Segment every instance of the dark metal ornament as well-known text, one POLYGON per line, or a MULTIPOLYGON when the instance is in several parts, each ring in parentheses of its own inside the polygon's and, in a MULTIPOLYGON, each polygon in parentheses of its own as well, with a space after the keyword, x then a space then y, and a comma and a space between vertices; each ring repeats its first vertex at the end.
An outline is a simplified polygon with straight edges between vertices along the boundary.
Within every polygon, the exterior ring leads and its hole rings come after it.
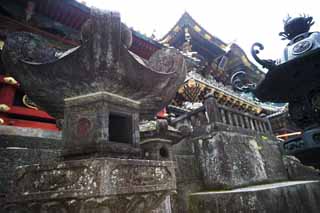
POLYGON ((320 157, 320 127, 320 92, 320 32, 309 32, 310 28, 314 23, 312 17, 304 15, 299 17, 293 18, 290 17, 284 21, 284 31, 278 34, 284 38, 290 40, 284 50, 282 59, 276 62, 272 60, 266 60, 260 59, 257 55, 263 48, 263 44, 257 43, 253 44, 252 49, 252 54, 256 61, 268 70, 264 80, 262 80, 253 92, 261 101, 282 102, 289 102, 289 111, 290 119, 300 128, 304 130, 303 134, 297 137, 280 144, 284 154, 293 155, 297 157, 305 164, 319 167, 320 157))

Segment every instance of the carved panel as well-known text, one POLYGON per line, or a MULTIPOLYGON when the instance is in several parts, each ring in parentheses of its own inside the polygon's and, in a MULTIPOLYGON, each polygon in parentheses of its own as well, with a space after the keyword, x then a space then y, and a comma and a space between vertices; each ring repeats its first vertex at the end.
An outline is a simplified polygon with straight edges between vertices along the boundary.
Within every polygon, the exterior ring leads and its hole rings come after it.
POLYGON ((39 213, 121 213, 148 213, 159 206, 159 205, 172 191, 162 191, 160 192, 156 192, 133 194, 108 196, 100 197, 93 197, 85 199, 63 199, 55 200, 37 201, 18 203, 14 203, 6 205, 1 207, 4 213, 28 213, 32 212, 39 213))
POLYGON ((165 184, 171 181, 172 179, 172 175, 169 170, 165 167, 158 167, 136 166, 132 167, 131 165, 121 165, 112 170, 110 174, 111 178, 110 179, 113 186, 118 187, 124 187, 141 186, 154 185, 165 184))
POLYGON ((45 169, 34 171, 28 171, 20 172, 20 178, 16 181, 17 188, 23 195, 27 195, 31 193, 56 191, 58 192, 65 191, 80 190, 84 190, 90 187, 93 188, 97 187, 95 181, 95 177, 92 171, 88 167, 82 166, 65 168, 58 165, 57 169, 45 169))

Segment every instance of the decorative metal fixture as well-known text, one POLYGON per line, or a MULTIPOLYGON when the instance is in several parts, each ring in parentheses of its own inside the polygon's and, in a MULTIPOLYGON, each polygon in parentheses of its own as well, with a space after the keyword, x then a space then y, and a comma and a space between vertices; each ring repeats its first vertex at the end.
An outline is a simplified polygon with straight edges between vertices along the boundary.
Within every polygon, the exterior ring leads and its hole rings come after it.
POLYGON ((282 144, 284 153, 294 155, 299 158, 302 162, 308 165, 317 165, 320 161, 320 141, 318 136, 320 135, 320 92, 320 32, 309 32, 310 28, 314 23, 313 17, 304 15, 296 18, 288 17, 284 22, 284 31, 278 34, 289 41, 283 52, 283 57, 279 60, 267 60, 261 59, 256 55, 263 49, 263 45, 259 43, 254 43, 251 50, 253 56, 258 63, 269 70, 265 78, 257 87, 253 92, 261 101, 266 101, 282 103, 289 102, 288 108, 290 119, 299 127, 304 130, 303 134, 282 144))

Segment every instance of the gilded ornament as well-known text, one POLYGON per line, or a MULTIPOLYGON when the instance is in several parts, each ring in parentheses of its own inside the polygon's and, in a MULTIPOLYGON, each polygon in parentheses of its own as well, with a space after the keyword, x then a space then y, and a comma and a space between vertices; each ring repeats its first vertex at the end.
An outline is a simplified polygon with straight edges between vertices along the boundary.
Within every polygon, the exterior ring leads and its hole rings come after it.
POLYGON ((198 26, 196 24, 193 28, 196 32, 200 32, 201 30, 202 29, 198 26))
POLYGON ((213 38, 208 34, 206 33, 204 36, 205 39, 207 40, 211 40, 213 38))
POLYGON ((36 104, 31 100, 30 99, 27 95, 24 95, 22 99, 23 104, 29 108, 33 109, 38 110, 38 108, 36 104))
POLYGON ((3 79, 5 83, 12 85, 16 85, 18 82, 12 77, 4 77, 4 79, 3 79))
POLYGON ((0 112, 6 112, 10 110, 10 107, 8 105, 4 104, 0 104, 0 112))

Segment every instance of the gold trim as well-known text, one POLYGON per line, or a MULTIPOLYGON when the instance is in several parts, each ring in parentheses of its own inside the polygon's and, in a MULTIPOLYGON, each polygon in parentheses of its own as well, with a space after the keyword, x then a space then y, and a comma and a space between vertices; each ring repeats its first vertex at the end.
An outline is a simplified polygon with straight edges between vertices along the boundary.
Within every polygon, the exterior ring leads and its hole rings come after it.
POLYGON ((181 28, 178 26, 176 26, 173 31, 175 32, 179 32, 181 28))
POLYGON ((205 39, 207 40, 211 40, 213 38, 208 34, 206 33, 204 36, 205 39))
POLYGON ((166 37, 161 41, 160 42, 160 43, 165 45, 166 47, 166 45, 170 46, 169 43, 172 38, 172 37, 173 36, 169 35, 166 37))
POLYGON ((220 43, 219 47, 224 50, 226 49, 227 45, 221 44, 220 43))
POLYGON ((0 118, 0 125, 3 124, 4 124, 4 119, 0 118))
POLYGON ((184 86, 183 85, 178 89, 178 93, 181 94, 184 92, 184 86))
POLYGON ((189 79, 187 83, 188 87, 192 88, 196 87, 196 83, 197 84, 195 80, 194 79, 190 79, 190 81, 189 79))
POLYGON ((196 25, 192 28, 197 32, 201 32, 201 28, 198 26, 196 25))
POLYGON ((27 98, 28 98, 27 95, 24 95, 22 99, 23 104, 29 108, 33 109, 38 110, 38 106, 37 108, 36 106, 31 104, 32 103, 28 103, 27 98))
POLYGON ((4 41, 0 40, 0 50, 2 50, 4 45, 4 41))
POLYGON ((251 65, 247 58, 243 55, 242 57, 241 55, 241 59, 245 66, 250 67, 251 65))
POLYGON ((8 105, 4 104, 0 104, 0 112, 6 112, 10 110, 10 107, 8 105))
POLYGON ((12 85, 17 85, 18 82, 12 77, 4 77, 3 79, 5 83, 12 85))
POLYGON ((261 108, 256 108, 255 111, 257 114, 260 114, 262 110, 261 108))

